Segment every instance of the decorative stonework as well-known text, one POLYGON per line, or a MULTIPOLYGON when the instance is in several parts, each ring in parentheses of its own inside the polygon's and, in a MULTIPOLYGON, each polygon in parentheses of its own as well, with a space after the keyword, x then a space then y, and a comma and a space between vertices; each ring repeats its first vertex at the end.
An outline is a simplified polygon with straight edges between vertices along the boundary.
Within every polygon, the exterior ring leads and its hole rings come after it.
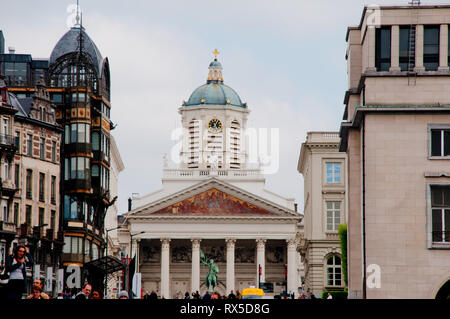
POLYGON ((163 250, 169 250, 170 248, 170 243, 171 239, 167 238, 162 238, 161 241, 162 244, 161 247, 163 250))
POLYGON ((160 252, 161 254, 160 247, 156 246, 143 246, 142 251, 142 256, 143 262, 155 263, 159 263, 161 259, 160 260, 161 257, 160 252))
POLYGON ((248 247, 236 247, 235 250, 235 262, 238 263, 255 263, 255 249, 248 247))
POLYGON ((186 245, 178 245, 172 247, 172 263, 190 263, 192 259, 192 252, 191 248, 186 245))
POLYGON ((234 249, 235 247, 236 239, 232 238, 229 238, 225 239, 227 245, 227 249, 234 249))
POLYGON ((268 263, 272 263, 275 264, 280 263, 284 264, 285 262, 285 248, 283 247, 272 247, 268 246, 266 250, 266 260, 268 263))
POLYGON ((200 248, 201 240, 202 239, 191 239, 192 245, 192 249, 196 249, 200 248))
POLYGON ((218 190, 213 188, 201 193, 152 213, 152 215, 167 215, 171 216, 184 215, 242 215, 240 216, 251 215, 278 216, 274 213, 266 210, 218 190))

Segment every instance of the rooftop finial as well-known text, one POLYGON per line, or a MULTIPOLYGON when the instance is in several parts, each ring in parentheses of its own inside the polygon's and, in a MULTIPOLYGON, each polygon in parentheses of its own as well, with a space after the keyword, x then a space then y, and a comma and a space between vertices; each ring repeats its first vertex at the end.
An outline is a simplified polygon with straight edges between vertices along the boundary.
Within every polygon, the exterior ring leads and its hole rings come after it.
POLYGON ((77 0, 77 8, 76 21, 75 25, 81 26, 80 25, 80 15, 79 4, 79 0, 77 0))
POLYGON ((219 52, 216 48, 213 52, 214 56, 215 56, 215 60, 217 60, 217 56, 219 53, 219 52))

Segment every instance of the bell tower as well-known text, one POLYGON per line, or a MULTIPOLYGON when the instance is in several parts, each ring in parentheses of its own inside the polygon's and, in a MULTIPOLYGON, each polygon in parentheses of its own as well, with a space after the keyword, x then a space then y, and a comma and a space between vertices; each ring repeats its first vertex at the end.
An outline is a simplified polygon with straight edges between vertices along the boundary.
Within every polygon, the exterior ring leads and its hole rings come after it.
POLYGON ((247 154, 244 135, 249 111, 246 103, 242 103, 238 94, 230 87, 224 84, 221 62, 217 61, 218 50, 213 50, 214 59, 210 64, 206 83, 195 90, 191 95, 188 101, 184 101, 179 111, 182 117, 183 137, 181 156, 181 168, 208 170, 242 169, 246 167, 247 154))

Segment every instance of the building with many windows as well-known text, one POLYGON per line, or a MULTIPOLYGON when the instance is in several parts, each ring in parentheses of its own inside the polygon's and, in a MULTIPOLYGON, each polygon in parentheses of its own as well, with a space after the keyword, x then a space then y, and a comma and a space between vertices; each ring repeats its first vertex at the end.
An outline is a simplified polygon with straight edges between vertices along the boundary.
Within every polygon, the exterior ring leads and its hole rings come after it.
POLYGON ((345 95, 345 109, 340 131, 340 151, 348 153, 348 289, 350 298, 448 298, 450 287, 450 185, 449 156, 450 102, 449 41, 450 5, 420 5, 414 0, 411 5, 365 7, 359 25, 347 28, 347 55, 349 87, 345 95))
POLYGON ((324 290, 343 290, 345 286, 342 270, 342 260, 338 229, 339 225, 346 223, 347 202, 346 193, 347 179, 346 154, 339 152, 338 146, 340 141, 338 132, 308 132, 306 140, 302 145, 298 165, 298 171, 304 176, 304 231, 299 247, 304 266, 305 278, 304 290, 312 292, 319 298, 324 290))
MULTIPOLYGON (((132 210, 124 214, 123 226, 127 228, 119 231, 120 242, 127 250, 127 255, 134 258, 135 272, 142 274, 142 286, 144 290, 158 290, 163 298, 183 297, 185 292, 199 291, 202 295, 208 288, 204 280, 208 267, 204 267, 205 259, 199 258, 203 254, 209 260, 213 259, 219 268, 217 291, 222 295, 262 283, 271 288, 271 295, 286 291, 298 294, 301 268, 297 248, 299 226, 302 216, 295 211, 294 199, 285 198, 265 189, 265 178, 260 168, 250 168, 248 164, 249 147, 245 142, 246 121, 249 109, 236 92, 224 83, 221 64, 216 58, 210 64, 206 83, 193 91, 190 97, 179 109, 183 130, 180 168, 169 168, 167 158, 164 162, 162 188, 149 194, 133 199, 132 210)), ((132 279, 132 271, 128 278, 132 279)))
POLYGON ((80 24, 77 24, 62 36, 53 49, 49 61, 48 81, 51 98, 56 107, 56 121, 64 128, 61 157, 62 174, 61 192, 63 212, 62 226, 64 231, 65 243, 63 254, 63 265, 76 264, 83 268, 83 281, 87 280, 102 291, 106 268, 95 261, 103 257, 105 246, 104 221, 107 210, 113 203, 110 188, 110 131, 112 124, 110 120, 110 76, 108 59, 103 57, 94 43, 80 24))
POLYGON ((18 243, 28 245, 37 265, 41 266, 41 275, 45 275, 46 267, 59 267, 63 243, 62 234, 59 230, 59 179, 60 173, 59 150, 62 131, 56 123, 54 106, 51 102, 42 79, 40 83, 35 87, 33 97, 18 99, 16 95, 8 91, 5 85, 1 89, 5 99, 1 101, 5 110, 1 116, 2 130, 1 140, 3 157, 1 163, 2 196, 0 204, 2 213, 0 237, 1 267, 4 267, 4 258, 18 243))

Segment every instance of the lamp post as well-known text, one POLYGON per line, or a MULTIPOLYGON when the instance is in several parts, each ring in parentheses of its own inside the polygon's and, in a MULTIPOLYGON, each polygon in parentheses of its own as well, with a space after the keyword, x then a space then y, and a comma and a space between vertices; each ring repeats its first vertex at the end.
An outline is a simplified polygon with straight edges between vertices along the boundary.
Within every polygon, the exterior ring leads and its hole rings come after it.
MULTIPOLYGON (((37 256, 37 244, 38 240, 36 235, 39 229, 40 229, 49 225, 47 224, 43 224, 41 225, 33 226, 33 253, 32 253, 35 264, 36 264, 37 256)), ((32 270, 32 279, 34 280, 35 275, 34 270, 35 267, 33 265, 32 270)), ((40 235, 39 238, 41 237, 40 235)))
MULTIPOLYGON (((141 232, 134 234, 130 234, 130 261, 132 258, 132 239, 133 237, 141 234, 146 233, 146 231, 141 231, 141 232)), ((127 260, 127 275, 126 286, 126 290, 129 294, 130 287, 129 286, 129 264, 127 260)))
POLYGON ((105 272, 106 272, 105 277, 105 283, 104 298, 107 299, 107 280, 108 274, 106 270, 107 270, 107 266, 108 248, 108 241, 109 243, 108 236, 109 232, 115 230, 123 228, 123 226, 117 226, 117 227, 109 229, 106 230, 106 256, 105 254, 106 259, 106 263, 105 272))

